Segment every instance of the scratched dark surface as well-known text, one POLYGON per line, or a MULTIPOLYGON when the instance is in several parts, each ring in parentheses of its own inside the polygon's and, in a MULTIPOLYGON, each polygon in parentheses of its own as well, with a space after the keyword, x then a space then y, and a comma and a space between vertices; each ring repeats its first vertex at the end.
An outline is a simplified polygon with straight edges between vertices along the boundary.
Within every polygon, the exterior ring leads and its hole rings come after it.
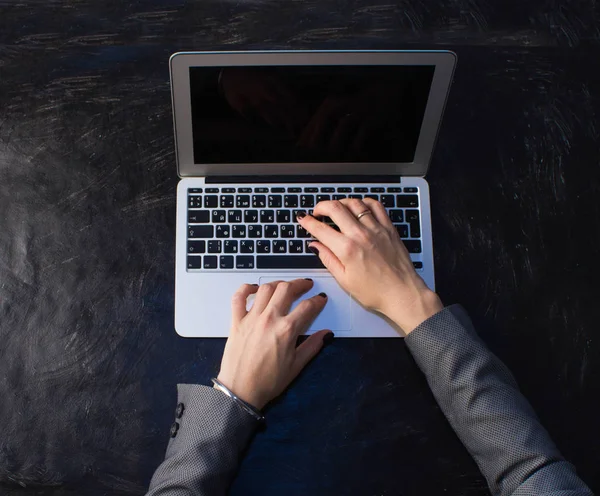
MULTIPOLYGON (((346 0, 191 2, 57 0, 0 2, 0 495, 141 495, 164 454, 174 409, 176 382, 206 383, 218 368, 224 340, 182 340, 173 332, 175 173, 167 60, 174 50, 234 48, 448 48, 459 53, 457 75, 430 174, 438 291, 446 303, 460 302, 468 309, 485 341, 507 362, 557 444, 590 487, 600 492, 600 424, 595 403, 600 393, 600 353, 598 295, 600 236, 600 134, 599 12, 595 2, 427 0, 397 2, 346 0)), ((487 495, 485 481, 447 424, 401 340, 337 340, 268 412, 268 428, 251 444, 231 491, 232 495, 360 495, 487 495)))

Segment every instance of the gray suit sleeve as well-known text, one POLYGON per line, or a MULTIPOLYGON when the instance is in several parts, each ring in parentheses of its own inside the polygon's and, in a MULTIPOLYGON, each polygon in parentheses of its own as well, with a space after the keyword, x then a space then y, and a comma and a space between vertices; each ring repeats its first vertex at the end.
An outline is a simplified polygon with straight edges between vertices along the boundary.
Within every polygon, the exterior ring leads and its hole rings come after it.
POLYGON ((477 335, 467 314, 460 306, 455 305, 445 309, 424 322, 405 338, 405 342, 427 380, 439 405, 452 427, 479 467, 493 495, 534 496, 589 496, 593 493, 577 476, 572 465, 565 461, 536 416, 531 406, 520 392, 514 379, 504 364, 490 352, 477 335))
POLYGON ((181 418, 176 419, 178 429, 168 443, 165 460, 158 468, 152 478, 147 496, 210 496, 225 495, 237 471, 241 453, 249 442, 259 423, 236 403, 221 392, 210 387, 185 384, 178 384, 178 403, 183 411, 181 418))

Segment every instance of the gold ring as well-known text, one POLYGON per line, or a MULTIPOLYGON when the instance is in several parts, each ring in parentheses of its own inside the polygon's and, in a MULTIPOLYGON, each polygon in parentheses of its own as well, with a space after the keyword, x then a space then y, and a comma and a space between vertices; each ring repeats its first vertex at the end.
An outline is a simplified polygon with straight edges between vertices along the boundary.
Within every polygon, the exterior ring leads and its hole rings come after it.
POLYGON ((366 210, 360 213, 356 216, 357 220, 359 220, 364 216, 370 214, 372 214, 371 210, 366 210))

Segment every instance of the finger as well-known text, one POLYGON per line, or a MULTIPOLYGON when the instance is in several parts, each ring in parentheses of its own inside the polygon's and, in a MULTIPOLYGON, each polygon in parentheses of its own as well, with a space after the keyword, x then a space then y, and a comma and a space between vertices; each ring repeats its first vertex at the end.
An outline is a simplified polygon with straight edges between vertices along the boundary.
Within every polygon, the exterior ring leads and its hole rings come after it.
POLYGON ((318 256, 325 267, 337 281, 345 272, 345 267, 339 259, 334 253, 334 252, 322 243, 318 242, 313 242, 308 245, 314 251, 316 251, 315 255, 318 256))
POLYGON ((339 249, 344 241, 345 236, 331 227, 318 220, 314 216, 308 215, 297 217, 299 224, 315 238, 335 251, 335 250, 339 249))
POLYGON ((238 323, 246 316, 247 312, 247 300, 248 296, 257 292, 259 288, 257 284, 244 284, 235 292, 232 298, 232 319, 234 324, 238 323))
POLYGON ((305 341, 296 348, 296 358, 294 364, 294 376, 297 376, 301 371, 322 349, 324 345, 324 338, 329 334, 334 334, 330 331, 325 329, 317 332, 308 337, 305 341))
POLYGON ((295 309, 291 312, 287 318, 292 325, 292 329, 294 330, 294 340, 298 336, 305 333, 309 328, 314 319, 321 313, 327 302, 327 296, 325 293, 321 293, 310 298, 305 299, 299 303, 295 309))
POLYGON ((395 229, 387 212, 384 206, 379 202, 371 198, 365 198, 363 201, 366 206, 370 209, 373 214, 375 218, 382 226, 391 231, 394 231, 395 229))
POLYGON ((335 200, 329 201, 319 202, 314 209, 313 216, 323 216, 330 217, 333 221, 340 229, 343 234, 349 235, 358 231, 362 228, 356 217, 341 201, 335 200))
POLYGON ((266 309, 267 311, 271 311, 277 315, 287 315, 294 301, 310 289, 311 289, 314 283, 311 279, 296 279, 296 280, 280 282, 277 286, 266 309))
POLYGON ((276 281, 261 285, 257 291, 255 300, 250 312, 262 313, 269 303, 274 293, 277 286, 281 281, 276 281))
POLYGON ((370 230, 375 230, 382 227, 369 207, 360 199, 346 199, 339 200, 352 214, 356 219, 358 223, 370 230), (366 212, 368 212, 359 219, 358 216, 366 212))

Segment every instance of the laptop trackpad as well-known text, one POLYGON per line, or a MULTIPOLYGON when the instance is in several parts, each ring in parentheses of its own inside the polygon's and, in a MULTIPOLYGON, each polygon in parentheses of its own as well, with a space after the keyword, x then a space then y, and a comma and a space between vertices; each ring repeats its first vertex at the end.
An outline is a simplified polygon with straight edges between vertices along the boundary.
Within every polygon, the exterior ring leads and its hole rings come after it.
MULTIPOLYGON (((324 291, 328 296, 328 300, 323 310, 315 320, 311 326, 309 331, 316 331, 322 329, 329 329, 333 331, 348 331, 352 329, 351 306, 351 297, 341 289, 333 277, 321 277, 310 275, 314 282, 313 288, 294 303, 292 307, 292 311, 300 301, 318 294, 324 291)), ((292 280, 299 277, 260 277, 259 282, 263 284, 275 281, 286 280, 292 280)))

